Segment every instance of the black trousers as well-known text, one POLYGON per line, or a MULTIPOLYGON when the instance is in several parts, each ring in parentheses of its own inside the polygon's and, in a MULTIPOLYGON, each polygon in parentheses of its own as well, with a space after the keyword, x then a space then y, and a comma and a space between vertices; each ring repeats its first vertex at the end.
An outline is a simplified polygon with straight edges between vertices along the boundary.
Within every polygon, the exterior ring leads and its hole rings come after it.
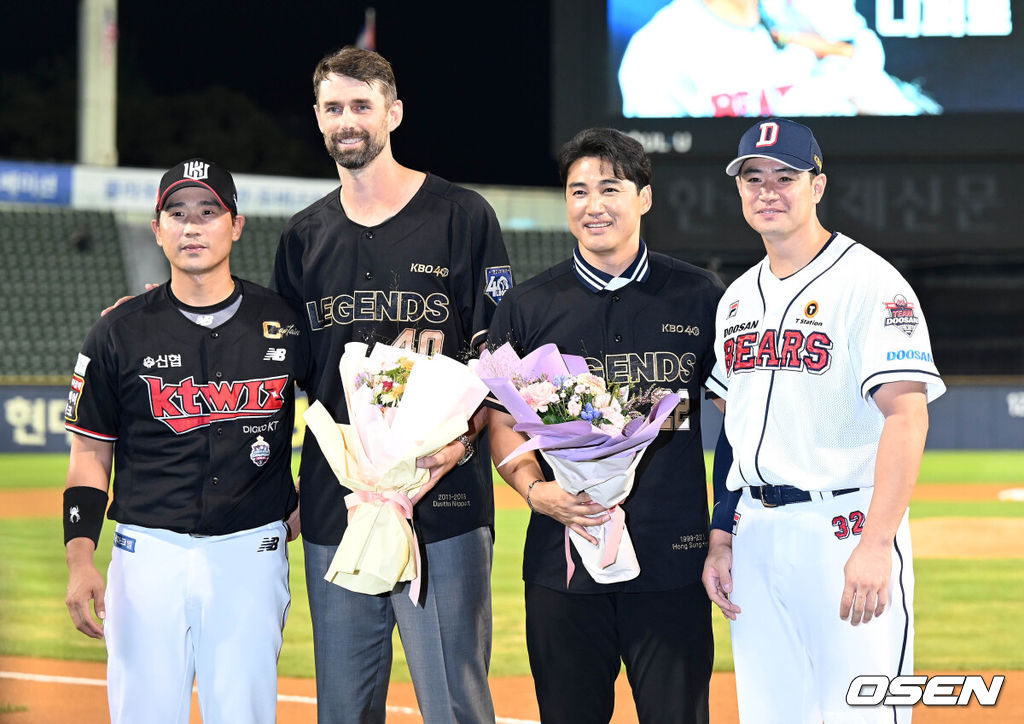
POLYGON ((527 583, 525 589, 527 647, 543 724, 608 724, 614 712, 614 683, 624 662, 641 723, 707 724, 709 717, 709 686, 714 654, 710 602, 700 582, 678 589, 663 592, 575 594, 527 583))

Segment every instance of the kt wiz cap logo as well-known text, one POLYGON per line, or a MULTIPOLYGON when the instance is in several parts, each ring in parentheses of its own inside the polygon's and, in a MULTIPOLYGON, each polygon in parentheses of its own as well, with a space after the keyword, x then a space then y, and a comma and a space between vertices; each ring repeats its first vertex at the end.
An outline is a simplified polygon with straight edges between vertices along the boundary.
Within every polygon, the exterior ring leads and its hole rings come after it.
POLYGON ((209 164, 201 161, 189 161, 184 163, 183 172, 183 177, 195 180, 204 180, 208 178, 208 174, 209 164))

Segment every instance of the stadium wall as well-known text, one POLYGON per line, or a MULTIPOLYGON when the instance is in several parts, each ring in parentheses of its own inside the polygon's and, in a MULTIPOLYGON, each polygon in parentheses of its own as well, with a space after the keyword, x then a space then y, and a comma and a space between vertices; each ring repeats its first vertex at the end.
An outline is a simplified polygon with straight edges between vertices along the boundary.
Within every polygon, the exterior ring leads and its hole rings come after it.
MULTIPOLYGON (((0 161, 0 203, 63 206, 81 209, 106 210, 128 214, 152 215, 162 169, 108 168, 79 165, 0 161)), ((304 208, 338 186, 338 179, 311 179, 245 174, 234 174, 238 195, 238 208, 242 214, 266 216, 288 216, 304 208)), ((494 208, 503 229, 561 230, 567 228, 563 193, 559 189, 500 187, 466 185, 482 194, 494 208)))
MULTIPOLYGON (((148 169, 106 168, 77 165, 0 161, 0 203, 44 207, 51 206, 113 211, 124 217, 150 217, 161 171, 148 169)), ((982 378, 958 378, 947 393, 931 406, 930 449, 1021 449, 1024 445, 1024 378, 1002 378, 987 381, 982 378)), ((0 421, 0 452, 62 452, 68 450, 68 438, 63 429, 63 412, 67 394, 65 386, 30 385, 0 386, 3 417, 0 421)), ((256 216, 288 216, 316 200, 338 185, 333 179, 305 179, 237 174, 240 209, 256 216)), ((492 204, 505 230, 566 230, 564 199, 560 189, 532 189, 497 187, 475 187, 492 204)), ((701 418, 706 448, 713 448, 721 423, 721 414, 705 401, 701 418)), ((52 378, 17 382, 55 382, 52 378)))

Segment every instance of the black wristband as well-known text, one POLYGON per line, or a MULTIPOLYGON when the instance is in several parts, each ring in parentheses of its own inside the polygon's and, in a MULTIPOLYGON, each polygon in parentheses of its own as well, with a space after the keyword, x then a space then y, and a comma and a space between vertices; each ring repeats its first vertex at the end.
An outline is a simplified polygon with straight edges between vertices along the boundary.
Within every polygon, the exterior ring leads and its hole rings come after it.
POLYGON ((108 497, 107 492, 90 486, 75 486, 64 489, 63 497, 63 511, 62 515, 64 530, 64 541, 65 545, 74 538, 85 537, 93 540, 94 546, 98 546, 98 540, 102 527, 107 505, 108 497))

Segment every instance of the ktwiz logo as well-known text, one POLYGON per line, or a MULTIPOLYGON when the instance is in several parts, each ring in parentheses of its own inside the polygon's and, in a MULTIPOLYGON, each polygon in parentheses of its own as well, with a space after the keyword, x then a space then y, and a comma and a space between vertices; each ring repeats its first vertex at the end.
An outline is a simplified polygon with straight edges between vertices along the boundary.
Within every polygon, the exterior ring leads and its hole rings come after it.
POLYGON ((207 163, 196 161, 185 162, 183 169, 183 177, 197 180, 208 179, 208 170, 209 164, 207 163))
POLYGON ((153 376, 139 375, 146 385, 153 417, 165 424, 176 433, 180 434, 221 421, 271 417, 284 407, 283 392, 288 381, 288 375, 243 381, 196 383, 191 376, 176 383, 165 384, 163 379, 153 376))
POLYGON ((981 675, 904 675, 891 679, 882 675, 861 675, 852 681, 846 697, 847 704, 851 706, 912 706, 920 702, 926 706, 968 706, 973 695, 981 706, 995 706, 1006 676, 994 675, 988 686, 981 675))

